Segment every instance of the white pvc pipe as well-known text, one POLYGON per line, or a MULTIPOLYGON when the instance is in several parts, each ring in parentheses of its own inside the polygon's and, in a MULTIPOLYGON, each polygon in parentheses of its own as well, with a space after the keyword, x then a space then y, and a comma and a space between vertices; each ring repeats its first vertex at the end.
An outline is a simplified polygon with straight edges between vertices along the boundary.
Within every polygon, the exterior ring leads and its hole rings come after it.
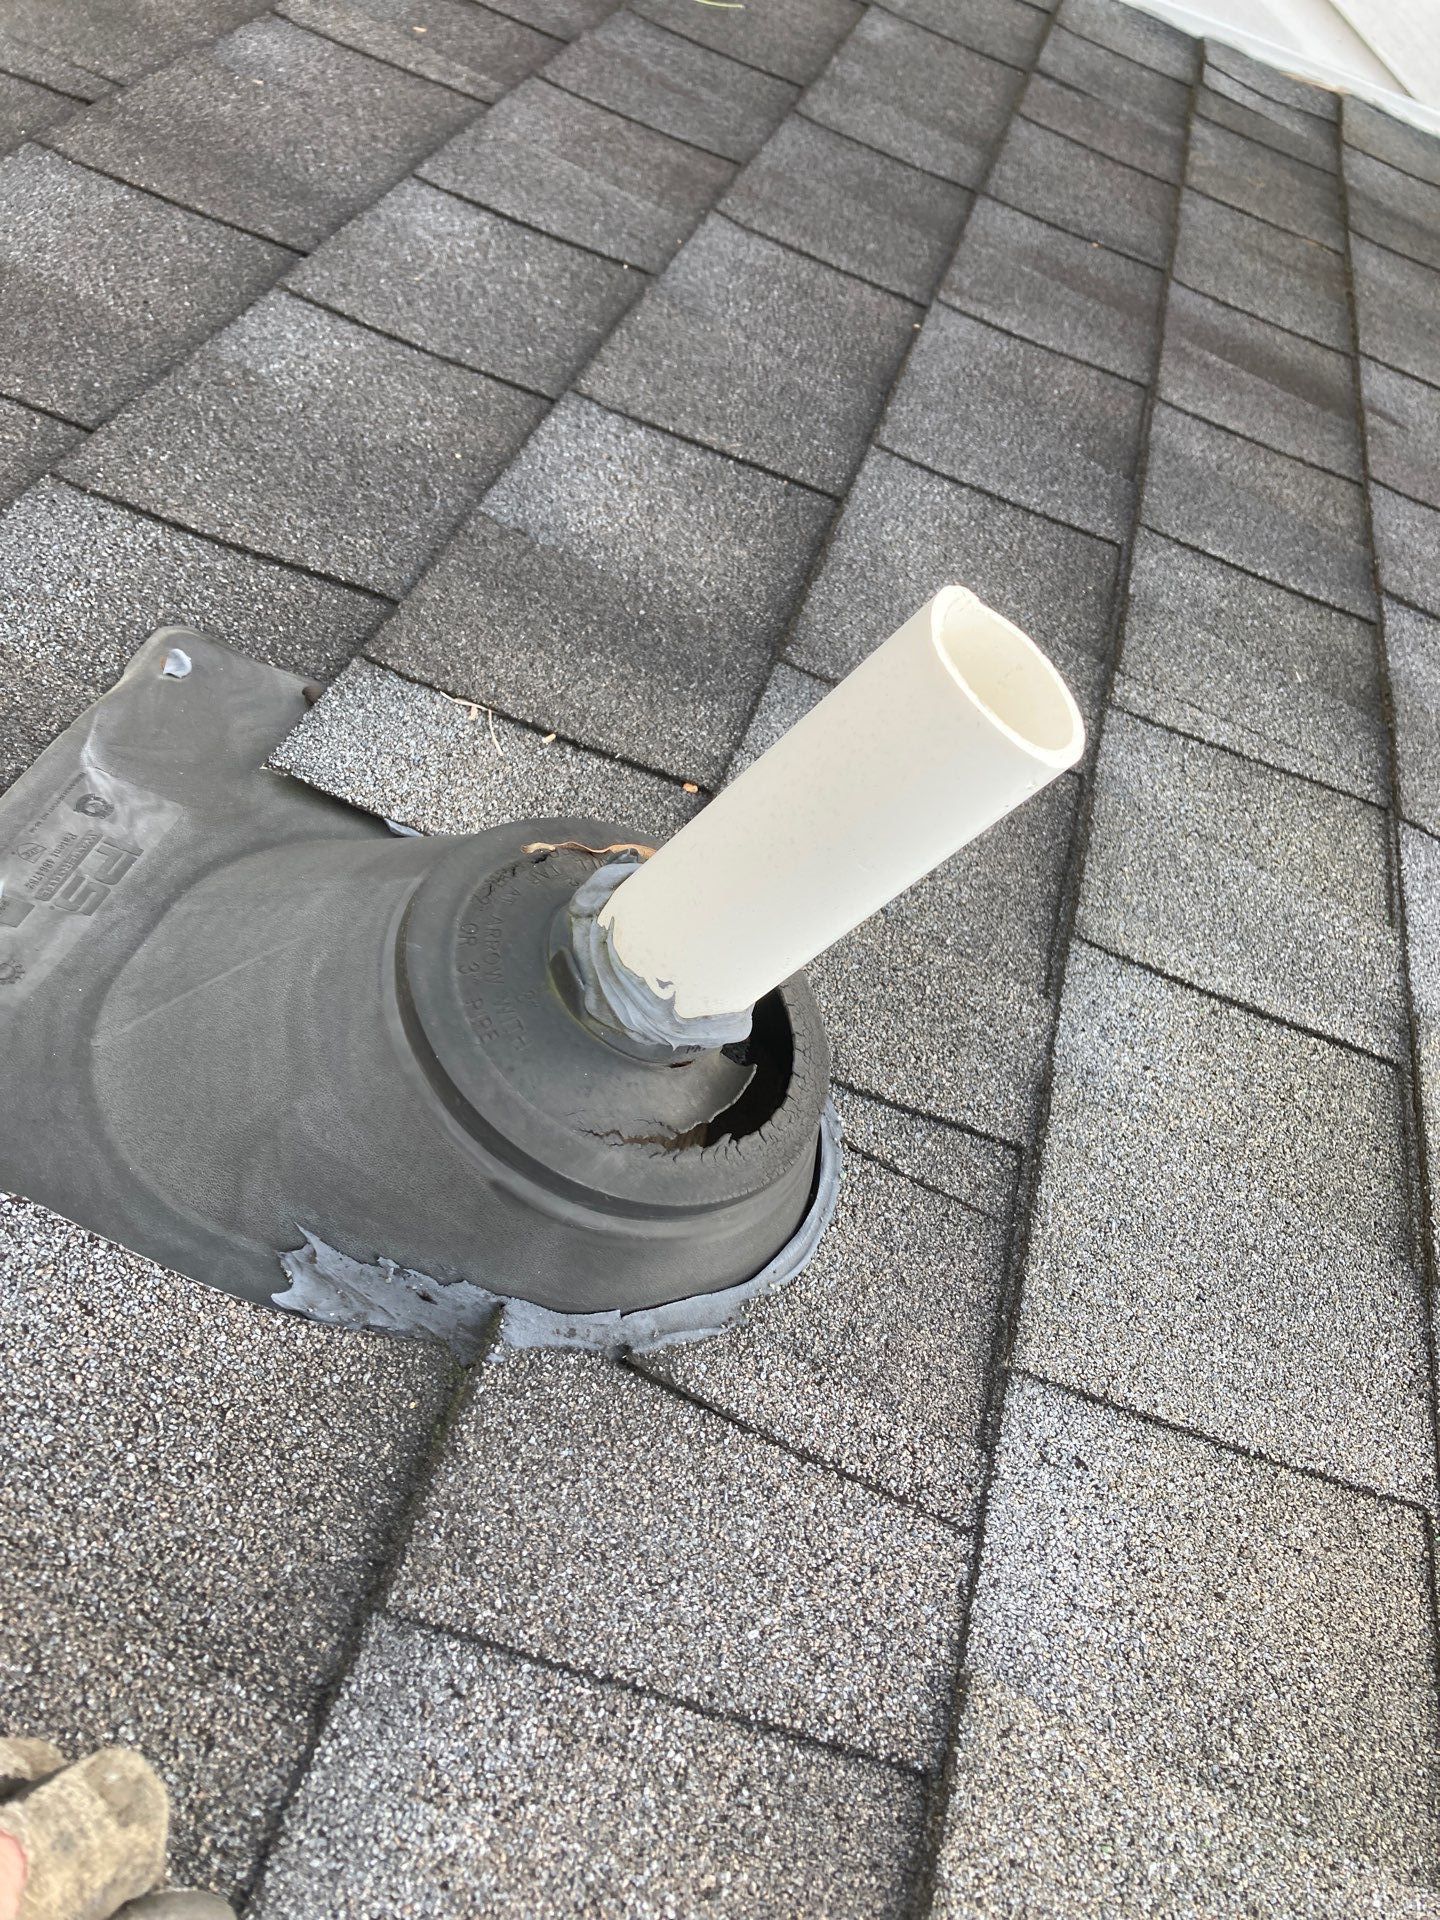
POLYGON ((599 917, 615 955, 685 1018, 739 1014, 1077 761, 1084 750, 1084 725, 1073 698, 1054 666, 1027 636, 962 587, 947 585, 677 835, 617 888, 599 917))

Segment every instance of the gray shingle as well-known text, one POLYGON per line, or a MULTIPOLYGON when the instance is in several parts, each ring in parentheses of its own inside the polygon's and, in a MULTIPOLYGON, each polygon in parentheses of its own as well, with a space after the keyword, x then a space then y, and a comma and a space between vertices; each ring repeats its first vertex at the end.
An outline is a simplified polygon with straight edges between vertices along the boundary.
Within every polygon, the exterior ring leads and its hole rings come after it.
POLYGON ((0 504, 6 502, 69 452, 82 438, 80 431, 73 426, 0 397, 0 504))
POLYGON ((206 44, 249 19, 257 10, 255 0, 5 0, 4 28, 18 39, 55 54, 109 80, 130 82, 181 55, 189 47, 206 44))
POLYGON ((1182 192, 1174 271, 1178 282, 1344 353, 1350 349, 1350 327, 1341 256, 1204 196, 1182 192))
POLYGON ((732 165, 537 80, 525 83, 420 166, 422 177, 550 233, 654 271, 663 266, 734 173, 732 165))
POLYGON ((764 1435, 860 1477, 943 1518, 971 1525, 983 1466, 979 1440, 1005 1267, 1007 1235, 1000 1224, 914 1185, 891 1171, 852 1157, 847 1163, 835 1218, 814 1261, 796 1281, 723 1337, 670 1349, 643 1362, 646 1371, 764 1435))
POLYGON ((1195 105, 1196 115, 1333 175, 1339 170, 1333 127, 1311 115, 1265 99, 1212 67, 1205 68, 1203 83, 1196 88, 1195 105))
POLYGON ((764 677, 784 622, 829 517, 829 503, 811 493, 576 400, 562 401, 374 646, 377 657, 408 673, 603 749, 708 785, 718 781, 764 677))
MULTIPOLYGON (((97 98, 108 89, 108 83, 96 74, 72 62, 54 50, 33 41, 17 38, 0 27, 0 69, 6 74, 70 97, 77 105, 97 98)), ((14 8, 7 5, 7 20, 14 8)))
POLYGON ((806 600, 787 651, 796 664, 832 679, 842 678, 947 581, 961 581, 1023 628, 1060 666, 1088 717, 1096 716, 1109 644, 1117 556, 1111 545, 910 465, 877 449, 869 453, 849 496, 821 570, 806 600))
POLYGON ((1027 88, 1023 107, 1028 116, 1097 148, 1116 159, 1170 181, 1179 180, 1190 88, 1058 27, 1047 37, 1039 61, 1039 76, 1027 88))
POLYGON ((1325 123, 1332 123, 1338 118, 1340 95, 1282 72, 1278 66, 1256 59, 1221 41, 1207 39, 1204 44, 1205 67, 1226 76, 1269 101, 1310 114, 1325 123))
POLYGON ((962 190, 796 115, 788 118, 744 170, 720 205, 735 221, 916 301, 927 302, 951 252, 971 197, 962 190))
POLYGON ((880 428, 880 443, 927 466, 1110 539, 1120 538, 1129 528, 1144 391, 1141 387, 995 330, 939 304, 932 308, 880 428))
POLYGON ((392 1604, 413 1617, 707 1706, 923 1767, 937 1762, 944 1741, 963 1565, 963 1538, 953 1530, 731 1425, 624 1367, 576 1356, 518 1354, 476 1370, 470 1396, 454 1423, 392 1589, 392 1604))
POLYGON ((263 292, 294 258, 282 249, 229 230, 34 147, 0 162, 0 380, 11 395, 91 425, 105 418, 263 292))
POLYGON ((983 53, 1022 69, 1028 67, 1047 26, 1047 10, 1029 0, 899 0, 887 9, 983 53))
POLYGON ((917 313, 914 306, 711 215, 590 364, 578 383, 582 391, 612 408, 740 457, 810 486, 839 493, 859 462, 899 361, 912 338, 917 313))
POLYGON ((0 1413, 5 1459, 5 1554, 0 1561, 0 1715, 72 1753, 115 1741, 138 1744, 162 1769, 173 1797, 172 1868, 179 1877, 233 1891, 256 1866, 267 1830, 307 1749, 311 1718, 344 1659, 350 1626, 380 1568, 450 1390, 447 1366, 434 1349, 325 1330, 165 1272, 26 1202, 0 1200, 0 1320, 13 1371, 0 1413))
POLYGON ((1424 1502, 1434 1495, 1420 1275, 1412 1267, 1400 1082, 1393 1069, 1083 946, 1071 951, 1061 1012, 1042 1178, 1034 1217, 1015 1360, 1021 1366, 1268 1456, 1424 1502))
POLYGON ((1440 183, 1428 183, 1361 152, 1346 148, 1344 162, 1349 220, 1354 233, 1431 267, 1440 267, 1440 183))
POLYGON ((936 1873, 935 1920, 967 1920, 980 1911, 1064 1914, 1067 1920, 1171 1920, 1174 1915, 1244 1914, 1247 1920, 1332 1920, 1339 1914, 1368 1916, 1370 1920, 1415 1920, 1427 1896, 1412 1884, 1316 1850, 1262 1818, 1245 1820, 1211 1785, 1137 1760, 1087 1724, 1037 1706, 996 1679, 972 1677, 957 1737, 952 1789, 936 1873))
MULTIPOLYGON (((1402 825, 1399 835, 1408 933, 1408 964, 1417 1037, 1417 1069, 1426 1138, 1431 1147, 1440 1135, 1440 841, 1410 826, 1402 825)), ((1434 1214, 1431 1219, 1432 1253, 1435 1249, 1434 1214)))
POLYGON ((1357 310, 1357 329, 1361 351, 1436 385, 1440 385, 1440 274, 1352 236, 1351 259, 1357 310))
POLYGON ((366 331, 281 293, 267 297, 88 442, 66 471, 82 484, 193 528, 385 593, 401 594, 480 488, 501 468, 537 419, 543 403, 366 331))
POLYGON ((271 17, 251 24, 212 47, 98 103, 54 133, 51 143, 77 161, 302 251, 313 246, 410 169, 416 161, 477 111, 474 101, 271 17))
POLYGON ((1136 539, 1120 664, 1112 697, 1127 709, 1259 761, 1345 789, 1364 799, 1383 802, 1387 792, 1386 752, 1374 634, 1369 623, 1284 590, 1141 529, 1136 539))
POLYGON ((868 1156, 901 1173, 1000 1220, 1008 1219, 1013 1206, 1020 1159, 1015 1149, 962 1128, 843 1088, 839 1096, 846 1151, 868 1156))
POLYGON ((1334 250, 1342 248, 1345 240, 1335 179, 1256 140, 1245 138, 1198 116, 1191 131, 1185 178, 1190 188, 1334 250))
POLYGON ((6 152, 74 114, 80 104, 73 99, 0 71, 0 152, 6 152))
POLYGON ((1368 492, 1373 526, 1376 571, 1382 589, 1440 615, 1440 512, 1374 483, 1368 492))
POLYGON ((1346 144, 1436 186, 1440 186, 1440 142, 1434 135, 1386 113, 1353 95, 1347 95, 1343 101, 1342 124, 1346 144))
POLYGON ((319 1910, 344 1911, 349 1920, 394 1920, 395 1915, 454 1913, 459 1888, 470 1910, 496 1920, 623 1912, 635 1920, 701 1912, 718 1920, 760 1920, 781 1912, 823 1912, 840 1920, 902 1920, 923 1825, 923 1788, 896 1770, 820 1750, 382 1616, 373 1623, 336 1704, 251 1914, 254 1920, 310 1920, 319 1910))
POLYGON ((1403 1042, 1397 943, 1389 915, 1386 821, 1380 808, 1118 713, 1107 727, 1096 773, 1094 811, 1078 925, 1082 935, 1171 975, 1310 1029, 1397 1058, 1403 1042))
POLYGON ((288 286, 350 317, 462 364, 553 396, 560 394, 644 286, 643 275, 533 231, 422 183, 408 180, 333 237, 290 276, 288 286))
POLYGON ((778 0, 762 9, 698 7, 693 0, 630 0, 632 10, 661 26, 741 62, 802 85, 816 77, 863 13, 854 0, 778 0))
POLYGON ((1148 526, 1344 610, 1370 616, 1374 611, 1363 491, 1350 481, 1296 461, 1161 404, 1153 414, 1142 516, 1148 526))
POLYGON ((278 0, 275 11, 296 25, 478 100, 493 100, 553 56, 561 41, 470 0, 426 0, 423 34, 412 24, 415 10, 408 0, 278 0))
POLYGON ((822 77, 806 93, 802 108, 810 118, 914 165, 971 188, 980 182, 1021 87, 1021 76, 1011 68, 877 8, 870 8, 822 77))
POLYGON ((615 0, 504 0, 495 9, 527 24, 555 38, 572 40, 600 25, 615 9, 615 0))
POLYGON ((0 786, 19 772, 48 741, 116 680, 148 633, 165 624, 193 625, 258 658, 309 677, 332 673, 356 650, 381 613, 381 602, 220 546, 46 481, 18 500, 0 522, 0 676, 15 702, 11 723, 0 727, 0 786))
POLYGON ((1440 509, 1440 398, 1435 389, 1362 357, 1360 373, 1369 468, 1375 479, 1440 509))
POLYGON ((1018 1144, 1030 1134, 1052 1016, 1047 961, 1073 822, 1077 783, 1067 778, 1046 789, 812 964, 809 974, 827 1024, 839 1078, 868 1091, 1018 1144))
POLYGON ((1196 42, 1188 35, 1123 0, 1062 0, 1057 18, 1068 29, 1157 72, 1187 84, 1191 79, 1198 51, 1196 42))
POLYGON ((547 68, 547 77, 563 88, 659 131, 671 134, 733 161, 749 158, 798 97, 796 87, 686 41, 622 9, 565 51, 547 68))
POLYGON ((665 838, 680 828, 701 803, 676 783, 595 755, 401 677, 366 660, 356 660, 279 746, 269 764, 347 803, 426 833, 473 833, 511 820, 565 816, 623 820, 640 833, 665 838))
MULTIPOLYGON (((1188 1797, 1198 1789, 1236 1824, 1292 1834, 1341 1873, 1365 1863, 1425 1881, 1437 1835, 1430 1725, 1436 1709, 1421 1516, 1402 1507, 1232 1454, 1106 1408, 1080 1403, 1040 1382, 1017 1381, 1008 1399, 969 1650, 978 1676, 1107 1744, 1115 1757, 1188 1797)), ((1221 1878, 1197 1907, 1174 1897, 1174 1875, 1205 1861, 1203 1815, 1169 1852, 1149 1856, 1151 1899, 1125 1913, 1254 1913, 1221 1878)), ((1306 1906, 1303 1880, 1288 1914, 1360 1912, 1347 1904, 1306 1906)))
POLYGON ((1398 804, 1405 818, 1432 832, 1440 832, 1440 622, 1390 600, 1384 606, 1385 634, 1392 702, 1398 804))
POLYGON ((1132 379, 1148 382, 1153 368, 1162 280, 1157 270, 982 196, 970 216, 953 263, 942 284, 941 297, 984 320, 1132 379))
POLYGON ((1105 245, 1160 268, 1168 259, 1176 195, 1171 186, 1019 116, 1011 121, 988 182, 989 192, 1017 209, 1051 221, 1089 241, 1105 245))
POLYGON ((1169 294, 1158 386, 1160 396, 1182 408, 1274 448, 1358 481, 1362 477, 1351 358, 1175 283, 1169 294))
POLYGON ((727 784, 773 746, 831 690, 830 683, 798 669, 781 659, 772 669, 742 737, 726 770, 725 780, 727 784))

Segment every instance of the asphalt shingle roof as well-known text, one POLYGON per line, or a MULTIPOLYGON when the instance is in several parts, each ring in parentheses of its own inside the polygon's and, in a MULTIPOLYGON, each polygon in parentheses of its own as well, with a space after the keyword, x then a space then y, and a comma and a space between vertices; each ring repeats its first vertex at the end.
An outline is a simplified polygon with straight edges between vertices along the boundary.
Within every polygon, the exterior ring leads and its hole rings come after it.
POLYGON ((1440 140, 1110 0, 775 0, 736 9, 676 0, 279 0, 0 0, 0 779, 11 780, 172 621, 330 685, 256 779, 292 778, 412 830, 458 834, 516 817, 586 813, 669 834, 948 578, 968 581, 1061 664, 1091 729, 1085 762, 813 965, 850 1156, 835 1224, 812 1268, 729 1335, 638 1363, 512 1352, 457 1370, 438 1350, 307 1326, 162 1272, 20 1198, 0 1204, 0 1345, 17 1358, 0 1410, 0 1717, 6 1730, 145 1743, 175 1791, 175 1867, 239 1898, 246 1920, 546 1915, 885 1916, 1422 1916, 1440 1902, 1433 1339, 1440 1024, 1440 140))

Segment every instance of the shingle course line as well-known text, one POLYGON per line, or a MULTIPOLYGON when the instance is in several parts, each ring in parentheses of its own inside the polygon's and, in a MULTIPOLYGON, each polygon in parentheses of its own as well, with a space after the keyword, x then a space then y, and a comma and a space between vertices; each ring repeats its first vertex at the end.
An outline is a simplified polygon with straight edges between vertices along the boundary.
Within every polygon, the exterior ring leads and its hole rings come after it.
MULTIPOLYGON (((401 1503, 390 1538, 377 1554, 372 1578, 343 1628, 340 1649, 327 1685, 314 1702, 306 1737, 285 1789, 263 1822, 266 1832, 238 1902, 241 1912, 248 1906, 285 1824, 293 1802, 311 1766, 331 1712, 358 1659, 368 1622, 383 1605, 384 1595, 401 1563, 451 1430, 461 1410, 471 1375, 457 1366, 453 1370, 448 1399, 405 1500, 401 1503)), ((484 1352, 475 1364, 485 1365, 484 1352)))
MULTIPOLYGON (((1356 487, 1360 484, 1351 474, 1338 471, 1335 466, 1314 460, 1287 447, 1278 447, 1223 421, 1218 420, 1166 395, 1163 401, 1169 411, 1195 421, 1204 427, 1255 447, 1267 453, 1275 454, 1327 477, 1356 487)), ((1364 615, 1357 614, 1353 617, 1364 619, 1364 615)))
MULTIPOLYGON (((1026 502, 1017 502, 991 488, 972 480, 958 481, 907 452, 901 452, 876 438, 874 443, 890 458, 903 462, 919 471, 964 487, 999 504, 1022 511, 1072 534, 1078 532, 1104 545, 1118 550, 1124 544, 1108 535, 1093 532, 1088 529, 1078 529, 1055 513, 1026 502)), ((807 667, 801 671, 814 672, 807 667)), ((1026 341, 1027 345, 1038 344, 1026 341)))
POLYGON ((74 102, 81 107, 87 107, 95 102, 86 96, 75 93, 50 81, 38 81, 28 75, 16 72, 8 67, 0 64, 0 76, 74 102))
POLYGON ((45 406, 31 398, 22 396, 6 390, 0 390, 0 401, 6 401, 29 412, 38 414, 81 432, 88 432, 94 430, 89 423, 73 418, 53 408, 45 406))
MULTIPOLYGON (((1154 717, 1151 713, 1126 704, 1126 694, 1122 690, 1112 695, 1111 706, 1147 727, 1210 750, 1251 766, 1259 766, 1336 797, 1382 813, 1386 811, 1386 804, 1355 793, 1352 788, 1337 786, 1312 774, 1287 767, 1280 768, 1228 743, 1195 733, 1180 725, 1154 717)), ((1366 624, 1361 616, 1349 616, 1366 624)))
MULTIPOLYGON (((897 10, 882 0, 867 0, 867 10, 884 13, 910 27, 916 28, 934 37, 1021 74, 1028 73, 1029 68, 1005 57, 986 47, 982 47, 897 10)), ((1024 0, 1025 5, 1031 0, 1024 0)))
MULTIPOLYGON (((1108 958, 1251 1018, 1297 1034, 1386 1069, 1393 1074, 1404 1071, 1404 1063, 1395 1057, 1382 1054, 1355 1041, 1313 1028, 1301 1022, 1192 979, 1169 971, 1154 963, 1109 946, 1092 934, 1075 932, 1071 943, 1086 947, 1108 958)), ((1357 805, 1375 805, 1350 794, 1341 794, 1343 798, 1357 805)), ((1198 743, 1217 752, 1229 752, 1208 741, 1198 743)), ((1287 773, 1281 777, 1304 779, 1287 773)))
POLYGON ((778 238, 773 234, 750 224, 722 206, 712 209, 712 217, 810 262, 842 276, 911 308, 914 313, 923 315, 927 308, 907 294, 897 292, 894 287, 877 281, 799 246, 791 240, 778 238))
POLYGON ((281 290, 286 296, 342 321, 351 326, 434 361, 486 379, 532 398, 551 404, 552 396, 543 390, 531 387, 511 377, 476 367, 473 363, 442 352, 356 316, 353 312, 336 307, 309 290, 287 284, 281 290))
MULTIPOLYGON (((971 1123, 942 1116, 921 1107, 912 1106, 887 1095, 861 1087, 836 1075, 834 1084, 846 1092, 902 1115, 930 1121, 966 1134, 975 1139, 1002 1148, 1019 1160, 1019 1151, 1015 1142, 987 1132, 971 1123)), ((904 1174, 906 1178, 913 1179, 914 1175, 904 1174)), ((823 677, 812 673, 813 678, 823 677)))
MULTIPOLYGON (((863 1160, 907 1182, 919 1190, 953 1205, 959 1206, 981 1218, 1004 1225, 1010 1218, 1010 1211, 998 1212, 928 1180, 902 1167, 882 1154, 847 1140, 844 1148, 847 1159, 863 1160)), ((1013 1143, 996 1142, 1007 1146, 1013 1143)))
POLYGON ((378 590, 289 558, 284 559, 212 532, 199 530, 124 498, 60 473, 53 473, 42 477, 54 484, 86 497, 95 499, 192 539, 207 541, 218 547, 273 566, 312 578, 323 583, 372 600, 380 607, 393 611, 397 603, 378 590))
MULTIPOLYGON (((412 79, 423 79, 426 83, 471 102, 481 109, 495 100, 439 79, 432 72, 421 73, 367 47, 357 47, 307 20, 299 29, 350 53, 359 55, 391 71, 401 73, 412 79)), ((492 14, 494 18, 525 26, 540 37, 550 41, 557 52, 570 43, 528 23, 515 21, 512 16, 496 13, 476 0, 469 0, 479 11, 492 14)), ((285 19, 284 15, 274 11, 273 18, 285 19)))
POLYGON ((925 1769, 913 1763, 860 1748, 779 1722, 765 1721, 697 1699, 665 1692, 629 1677, 593 1670, 569 1663, 526 1646, 514 1645, 462 1626, 439 1626, 407 1611, 402 1605, 389 1601, 377 1611, 384 1616, 439 1639, 450 1640, 519 1659, 540 1668, 634 1697, 681 1707, 715 1723, 773 1737, 894 1773, 908 1780, 928 1778, 925 1769))
POLYGON ((1256 211, 1253 207, 1226 200, 1186 180, 1183 184, 1183 191, 1187 195, 1244 215, 1273 230, 1315 246, 1325 252, 1341 256, 1342 251, 1329 243, 1256 211))
MULTIPOLYGON (((627 1356, 618 1363, 667 1395, 708 1415, 718 1417, 738 1431, 802 1463, 836 1477, 888 1505, 913 1514, 946 1530, 962 1540, 969 1539, 970 1529, 935 1509, 839 1462, 834 1458, 778 1436, 775 1432, 660 1372, 652 1372, 642 1360, 627 1356)), ((929 1186, 901 1170, 877 1161, 885 1170, 940 1198, 948 1205, 968 1205, 953 1194, 929 1186)), ((968 1209, 993 1222, 996 1217, 972 1206, 968 1209)), ((876 1159, 859 1149, 850 1148, 859 1158, 876 1159)))
POLYGON ((406 179, 418 179, 427 189, 470 207, 474 207, 516 228, 553 244, 569 248, 597 259, 624 267, 644 281, 654 281, 655 273, 633 261, 583 242, 560 236, 449 185, 443 185, 418 170, 406 179))
POLYGON ((1221 1453, 1274 1470, 1298 1475, 1350 1496, 1360 1496, 1385 1507, 1397 1508, 1416 1515, 1426 1522, 1434 1521, 1428 1506, 1409 1495, 1350 1481, 1313 1465, 1283 1459, 1237 1441, 1198 1429, 1140 1406, 1110 1398, 1086 1388, 1054 1378, 1033 1366, 1013 1363, 1006 1368, 1011 1378, 1034 1381, 1050 1391, 1175 1435, 1221 1453))
MULTIPOLYGON (((1030 335, 1019 332, 1013 327, 976 312, 966 306, 953 294, 948 294, 941 288, 934 297, 943 305, 990 330, 1030 347, 1037 347, 1062 359, 1068 360, 1089 370, 1103 373, 1115 380, 1137 388, 1145 388, 1147 383, 1136 376, 1118 371, 1112 366, 1089 359, 1083 354, 1048 340, 1038 340, 1030 335)), ((1116 252, 1100 242, 1089 242, 1103 251, 1116 252)), ((1005 205, 1009 204, 996 200, 992 204, 1005 205)), ((1091 535, 1096 538, 1105 538, 1101 535, 1091 535)), ((1020 211, 1011 207, 1010 211, 1020 211)))
MULTIPOLYGON (((1252 136, 1258 145, 1265 146, 1268 151, 1306 167, 1312 172, 1327 180, 1333 180, 1334 174, 1332 170, 1306 159, 1287 148, 1275 145, 1265 139, 1261 133, 1257 132, 1252 136)), ((1232 131, 1223 120, 1206 111, 1204 100, 1197 97, 1196 116, 1211 125, 1226 131, 1232 131)), ((1231 101, 1235 106, 1244 104, 1231 101)))
MULTIPOLYGON (((1400 798, 1397 713, 1388 644, 1387 597, 1382 588, 1374 530, 1367 408, 1360 364, 1363 347, 1355 277, 1342 113, 1336 116, 1335 131, 1339 202, 1345 239, 1344 268, 1352 394, 1363 481, 1363 511, 1377 611, 1374 636, 1386 746, 1386 775, 1389 791, 1387 849, 1391 888, 1391 912, 1398 931, 1401 998, 1408 1053, 1403 1065, 1407 1096, 1401 1103, 1407 1178, 1407 1213, 1414 1227, 1412 1257, 1417 1254, 1421 1274, 1432 1437, 1437 1481, 1440 1485, 1440 1332, 1436 1321, 1437 1275, 1434 1184, 1424 1099, 1424 1058, 1411 963, 1409 915, 1400 838, 1400 798)), ((1435 1527, 1426 1516, 1425 1531, 1431 1622, 1432 1664, 1440 1694, 1440 1568, 1435 1527)))
POLYGON ((979 189, 962 187, 953 177, 923 166, 909 158, 902 158, 885 150, 876 147, 856 134, 816 119, 805 110, 803 95, 787 116, 804 120, 807 124, 863 150, 926 178, 938 181, 950 188, 969 193, 978 197, 979 189))
POLYGON ((192 219, 230 230, 289 256, 291 265, 306 256, 302 250, 212 212, 200 210, 191 205, 74 156, 53 143, 49 136, 52 132, 57 135, 71 124, 67 122, 60 127, 45 129, 33 137, 33 142, 67 164, 81 169, 133 193, 141 194, 187 215, 192 219))

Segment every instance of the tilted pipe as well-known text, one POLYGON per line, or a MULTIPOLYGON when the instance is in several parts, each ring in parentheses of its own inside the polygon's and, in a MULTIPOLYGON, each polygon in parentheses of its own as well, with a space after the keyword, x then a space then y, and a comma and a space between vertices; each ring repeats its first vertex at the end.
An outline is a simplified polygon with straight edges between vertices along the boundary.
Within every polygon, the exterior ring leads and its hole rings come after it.
POLYGON ((610 959, 654 998, 653 1035, 720 1029, 830 946, 1078 761, 1086 742, 1081 714, 1056 668, 1026 635, 963 587, 947 585, 660 850, 619 884, 594 914, 610 959))

